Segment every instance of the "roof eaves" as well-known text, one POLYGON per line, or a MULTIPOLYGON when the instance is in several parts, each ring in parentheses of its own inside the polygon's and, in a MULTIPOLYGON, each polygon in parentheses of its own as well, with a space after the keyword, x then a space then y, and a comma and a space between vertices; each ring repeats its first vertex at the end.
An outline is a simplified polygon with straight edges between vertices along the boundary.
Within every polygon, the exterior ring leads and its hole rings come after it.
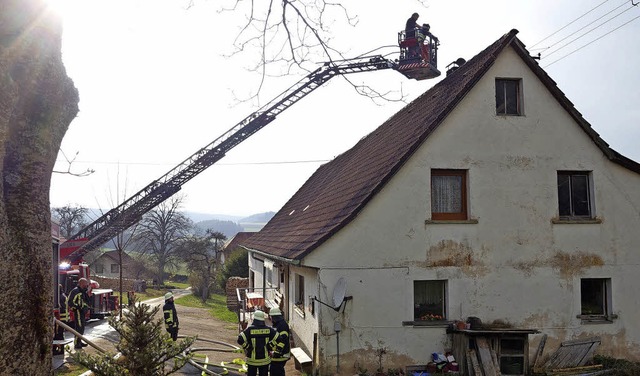
POLYGON ((608 143, 602 139, 589 123, 575 107, 573 103, 569 100, 556 83, 539 65, 529 54, 524 44, 517 39, 513 45, 514 49, 523 60, 538 77, 561 105, 587 134, 600 149, 608 159, 630 170, 640 174, 640 164, 622 155, 610 147, 608 143))

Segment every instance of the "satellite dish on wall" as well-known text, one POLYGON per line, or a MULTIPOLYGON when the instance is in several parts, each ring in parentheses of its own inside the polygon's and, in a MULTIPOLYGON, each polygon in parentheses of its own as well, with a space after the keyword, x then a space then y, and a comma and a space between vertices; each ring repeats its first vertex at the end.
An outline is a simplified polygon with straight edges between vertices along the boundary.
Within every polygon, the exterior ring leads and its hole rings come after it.
POLYGON ((338 281, 334 287, 332 300, 333 306, 323 302, 314 296, 313 299, 318 302, 337 311, 339 311, 345 301, 353 299, 351 296, 345 296, 346 292, 346 281, 344 277, 341 277, 338 281))
POLYGON ((333 304, 335 309, 338 310, 341 306, 344 300, 346 292, 346 281, 344 277, 341 277, 336 284, 333 291, 333 304))

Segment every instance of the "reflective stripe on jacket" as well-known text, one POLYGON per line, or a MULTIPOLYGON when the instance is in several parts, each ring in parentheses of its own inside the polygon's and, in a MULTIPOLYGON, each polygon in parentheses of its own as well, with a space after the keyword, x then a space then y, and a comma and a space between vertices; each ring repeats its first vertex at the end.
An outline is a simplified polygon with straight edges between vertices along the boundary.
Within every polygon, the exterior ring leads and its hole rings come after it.
POLYGON ((267 326, 262 321, 256 320, 253 324, 244 330, 238 337, 237 343, 245 350, 246 360, 246 364, 254 366, 261 366, 271 364, 271 359, 269 355, 269 349, 275 347, 278 334, 275 329, 267 326))
POLYGON ((179 324, 177 313, 174 302, 168 302, 164 304, 163 309, 165 328, 168 329, 178 328, 179 324))
POLYGON ((285 319, 281 317, 274 322, 274 329, 277 331, 278 335, 275 347, 273 349, 272 362, 284 362, 290 359, 291 356, 290 351, 290 329, 285 319))

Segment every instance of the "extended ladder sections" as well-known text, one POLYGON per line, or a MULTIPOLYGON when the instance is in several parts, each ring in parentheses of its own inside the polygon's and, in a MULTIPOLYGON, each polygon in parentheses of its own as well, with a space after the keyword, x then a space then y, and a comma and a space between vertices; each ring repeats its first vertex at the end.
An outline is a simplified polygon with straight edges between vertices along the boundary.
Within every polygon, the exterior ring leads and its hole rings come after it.
POLYGON ((276 116, 332 78, 339 75, 387 69, 397 69, 397 64, 379 55, 329 62, 314 71, 240 122, 213 141, 186 159, 164 175, 148 185, 118 206, 109 211, 71 237, 66 243, 77 243, 82 245, 70 254, 66 261, 75 262, 88 252, 99 247, 140 220, 143 215, 180 190, 182 185, 224 157, 227 152, 273 121, 276 116))

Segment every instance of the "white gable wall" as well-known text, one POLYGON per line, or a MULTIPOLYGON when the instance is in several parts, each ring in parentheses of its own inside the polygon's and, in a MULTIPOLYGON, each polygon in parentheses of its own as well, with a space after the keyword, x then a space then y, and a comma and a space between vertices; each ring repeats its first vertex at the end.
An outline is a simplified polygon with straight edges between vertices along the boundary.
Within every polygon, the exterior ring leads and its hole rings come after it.
POLYGON ((319 343, 328 368, 335 367, 336 341, 332 323, 339 319, 343 327, 340 337, 340 362, 342 367, 352 369, 354 363, 377 365, 371 351, 386 346, 389 366, 427 362, 431 352, 442 352, 448 345, 444 327, 423 327, 403 326, 402 321, 412 321, 413 280, 447 279, 447 320, 478 316, 485 322, 501 319, 519 328, 537 329, 549 335, 546 348, 551 352, 563 340, 598 335, 602 337, 601 353, 640 360, 640 325, 634 318, 640 310, 640 303, 635 297, 635 277, 640 270, 640 176, 611 162, 553 97, 513 50, 507 48, 484 77, 389 183, 366 207, 355 220, 304 259, 304 264, 319 268, 319 281, 330 289, 322 299, 331 299, 332 286, 341 276, 347 279, 347 295, 354 296, 340 313, 321 307, 319 343), (424 224, 430 217, 430 170, 441 169, 468 169, 468 217, 478 224, 424 224), (596 213, 602 223, 582 224, 553 224, 551 220, 558 217, 557 170, 592 170, 596 213), (620 316, 612 323, 585 325, 576 317, 580 312, 580 278, 612 278, 613 312, 620 316), (525 116, 495 116, 495 77, 522 78, 525 116))

